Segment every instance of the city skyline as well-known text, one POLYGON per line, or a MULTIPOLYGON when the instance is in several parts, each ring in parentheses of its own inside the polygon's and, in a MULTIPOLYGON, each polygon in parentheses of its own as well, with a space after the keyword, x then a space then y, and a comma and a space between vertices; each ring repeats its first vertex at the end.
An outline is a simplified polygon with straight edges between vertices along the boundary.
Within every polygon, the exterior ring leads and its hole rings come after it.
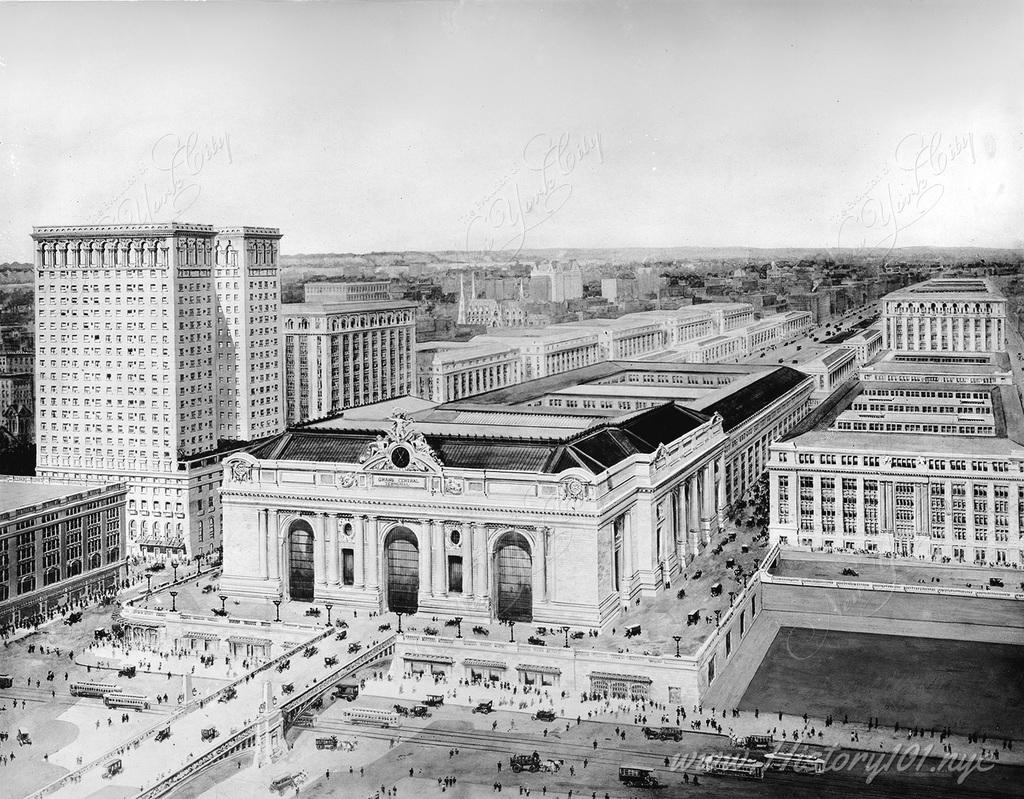
POLYGON ((775 3, 767 7, 732 3, 618 7, 609 4, 449 5, 444 4, 197 6, 9 4, 0 9, 0 95, 8 112, 0 126, 0 173, 7 189, 0 211, 0 260, 29 260, 32 225, 218 219, 280 225, 286 253, 483 249, 503 253, 558 247, 779 246, 837 248, 924 246, 1020 247, 1021 195, 1013 186, 1024 162, 1015 123, 1020 113, 1020 70, 1013 39, 1023 14, 1016 4, 991 4, 983 19, 964 5, 775 3), (107 30, 118 30, 117 48, 95 48, 82 60, 80 41, 101 41, 107 30))

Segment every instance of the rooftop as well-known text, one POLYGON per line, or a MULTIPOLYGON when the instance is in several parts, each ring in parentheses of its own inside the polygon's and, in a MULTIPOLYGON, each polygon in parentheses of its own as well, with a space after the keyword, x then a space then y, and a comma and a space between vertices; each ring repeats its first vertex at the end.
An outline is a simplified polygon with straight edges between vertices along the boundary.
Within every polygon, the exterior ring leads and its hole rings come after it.
POLYGON ((886 300, 927 300, 931 299, 942 300, 985 300, 1004 299, 1004 297, 990 280, 983 278, 934 278, 892 292, 885 297, 886 300))
POLYGON ((98 484, 49 483, 39 478, 19 477, 0 475, 0 512, 29 508, 32 506, 104 487, 98 484))
POLYGON ((375 311, 407 309, 417 307, 416 303, 411 301, 392 300, 346 302, 340 302, 326 298, 325 301, 296 303, 282 303, 281 309, 282 316, 293 315, 321 315, 346 314, 375 311))

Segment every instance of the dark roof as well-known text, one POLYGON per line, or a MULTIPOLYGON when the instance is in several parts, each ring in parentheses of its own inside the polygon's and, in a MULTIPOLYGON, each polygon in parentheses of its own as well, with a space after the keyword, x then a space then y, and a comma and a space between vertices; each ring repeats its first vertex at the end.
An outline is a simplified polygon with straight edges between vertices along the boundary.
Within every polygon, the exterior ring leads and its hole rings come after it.
POLYGON ((768 405, 787 393, 807 379, 807 375, 788 367, 780 367, 745 387, 734 391, 722 399, 702 409, 704 413, 711 415, 717 412, 723 417, 723 429, 729 431, 761 411, 768 405))
POLYGON ((811 431, 827 429, 838 414, 850 406, 853 402, 862 392, 865 386, 854 377, 841 386, 786 433, 780 437, 779 441, 788 441, 811 431))
MULTIPOLYGON (((484 436, 428 433, 425 439, 444 465, 452 468, 487 469, 558 473, 569 468, 583 468, 596 474, 634 454, 650 454, 661 444, 676 440, 705 422, 708 417, 696 411, 669 402, 559 440, 499 438, 484 436)), ((249 451, 256 459, 356 463, 367 445, 376 439, 378 431, 293 429, 249 451)))

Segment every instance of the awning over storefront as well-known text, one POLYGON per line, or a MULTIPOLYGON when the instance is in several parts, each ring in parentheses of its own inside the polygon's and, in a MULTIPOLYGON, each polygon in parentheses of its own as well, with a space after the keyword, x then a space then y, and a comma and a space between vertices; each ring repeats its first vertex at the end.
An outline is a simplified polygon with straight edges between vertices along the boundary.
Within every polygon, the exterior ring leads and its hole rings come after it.
POLYGON ((450 665, 454 663, 454 659, 452 657, 441 655, 417 653, 407 653, 402 656, 404 660, 411 661, 435 663, 446 664, 450 665))
POLYGON ((273 642, 269 639, 245 636, 228 636, 227 641, 231 644, 262 646, 268 646, 273 642))
POLYGON ((491 660, 469 658, 463 659, 463 664, 468 667, 495 669, 507 670, 507 665, 503 662, 491 660))
POLYGON ((589 676, 593 679, 600 679, 649 684, 653 682, 651 678, 639 675, 633 675, 605 672, 592 672, 589 676))
POLYGON ((552 666, 540 665, 521 664, 515 667, 517 671, 526 671, 538 673, 543 673, 559 675, 561 674, 561 669, 552 666))

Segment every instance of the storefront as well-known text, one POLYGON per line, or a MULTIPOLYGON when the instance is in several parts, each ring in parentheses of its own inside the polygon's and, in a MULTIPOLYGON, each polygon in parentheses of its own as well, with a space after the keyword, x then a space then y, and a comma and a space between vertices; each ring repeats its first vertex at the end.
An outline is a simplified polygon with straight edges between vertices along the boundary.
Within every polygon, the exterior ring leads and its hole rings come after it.
POLYGON ((523 685, 541 687, 553 687, 559 684, 561 672, 557 667, 542 665, 520 664, 516 669, 518 676, 518 682, 523 685))
POLYGON ((507 669, 507 664, 501 661, 470 658, 465 658, 463 663, 467 677, 472 683, 487 682, 499 682, 504 680, 507 669))
POLYGON ((640 675, 633 675, 605 672, 594 672, 589 675, 591 683, 591 693, 603 698, 626 699, 633 701, 642 701, 649 698, 652 682, 650 678, 640 675))
POLYGON ((402 656, 404 663, 404 675, 409 676, 423 676, 428 675, 436 677, 450 677, 454 659, 448 656, 420 653, 407 653, 402 656))

